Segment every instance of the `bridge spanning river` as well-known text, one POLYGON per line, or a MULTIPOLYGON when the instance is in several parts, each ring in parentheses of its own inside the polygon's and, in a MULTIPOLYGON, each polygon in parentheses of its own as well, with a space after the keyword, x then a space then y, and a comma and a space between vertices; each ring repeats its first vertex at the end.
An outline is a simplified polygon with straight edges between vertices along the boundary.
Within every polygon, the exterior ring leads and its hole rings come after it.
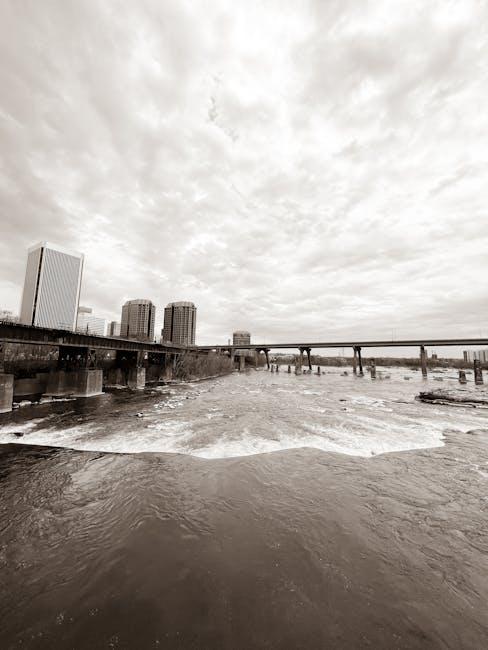
POLYGON ((178 357, 185 353, 200 354, 216 353, 229 355, 232 359, 236 354, 243 363, 243 357, 237 353, 244 351, 265 355, 268 370, 270 366, 269 354, 270 350, 295 349, 299 351, 297 371, 301 372, 306 353, 309 370, 311 367, 311 349, 332 349, 351 348, 353 352, 353 371, 363 375, 361 348, 384 348, 415 347, 420 349, 420 359, 423 375, 427 373, 427 347, 461 346, 468 347, 479 347, 488 346, 488 338, 477 338, 382 340, 302 341, 238 345, 209 345, 187 346, 167 342, 159 343, 114 337, 99 336, 63 330, 34 327, 7 322, 0 322, 0 412, 11 411, 16 377, 12 374, 5 373, 5 350, 7 345, 32 346, 50 346, 57 349, 56 369, 48 373, 37 373, 35 377, 19 379, 30 386, 25 391, 55 396, 73 395, 78 396, 90 396, 102 393, 104 377, 100 362, 108 352, 114 355, 113 367, 106 373, 108 384, 125 385, 131 388, 144 388, 146 381, 146 370, 148 366, 157 367, 159 379, 171 379, 178 357))

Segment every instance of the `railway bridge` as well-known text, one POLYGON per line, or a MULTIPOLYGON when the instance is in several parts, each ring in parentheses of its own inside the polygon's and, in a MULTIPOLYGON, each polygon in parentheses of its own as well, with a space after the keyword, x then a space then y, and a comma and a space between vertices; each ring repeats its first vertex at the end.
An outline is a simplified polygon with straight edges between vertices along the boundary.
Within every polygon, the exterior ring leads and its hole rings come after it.
MULTIPOLYGON (((259 354, 264 353, 268 369, 270 368, 269 351, 274 350, 299 350, 297 371, 301 373, 306 354, 308 367, 311 371, 311 350, 316 349, 334 349, 349 348, 353 350, 353 372, 363 376, 362 348, 388 348, 411 347, 419 349, 422 374, 427 375, 427 348, 449 346, 488 347, 488 338, 427 339, 389 340, 303 341, 241 345, 220 345, 186 346, 169 343, 160 344, 149 341, 100 336, 69 331, 35 327, 0 321, 0 413, 10 411, 13 403, 14 391, 21 395, 43 394, 49 396, 88 396, 101 394, 105 378, 105 385, 121 385, 136 389, 145 387, 148 372, 155 379, 171 379, 179 356, 188 352, 199 354, 214 352, 235 357, 237 352, 248 351, 259 354), (16 346, 21 350, 28 346, 56 350, 49 371, 22 378, 5 372, 5 350, 16 346), (110 360, 107 367, 107 356, 110 360)), ((482 382, 481 370, 475 367, 475 371, 482 382)), ((237 355, 242 364, 243 356, 237 355)))
POLYGON ((117 337, 108 337, 63 330, 42 328, 5 322, 0 322, 0 413, 12 410, 13 394, 29 396, 33 395, 58 396, 70 395, 79 397, 96 395, 102 393, 104 381, 106 385, 120 385, 132 388, 144 388, 146 381, 146 375, 149 371, 154 379, 171 379, 179 355, 186 351, 187 347, 170 343, 160 344, 117 337), (15 355, 21 361, 27 349, 42 349, 55 352, 48 372, 38 372, 29 377, 15 377, 14 373, 5 373, 5 366, 10 364, 6 358, 7 350, 16 350, 15 355))

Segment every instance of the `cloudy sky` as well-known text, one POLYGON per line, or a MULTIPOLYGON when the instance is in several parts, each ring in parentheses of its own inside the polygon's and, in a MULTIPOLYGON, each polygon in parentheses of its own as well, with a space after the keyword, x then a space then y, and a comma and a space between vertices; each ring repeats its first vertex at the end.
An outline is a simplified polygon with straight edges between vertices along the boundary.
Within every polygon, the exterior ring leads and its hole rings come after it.
POLYGON ((248 328, 258 340, 316 339, 488 335, 488 3, 483 0, 374 0, 246 1, 119 0, 1 0, 0 5, 0 306, 18 312, 28 246, 43 239, 86 253, 82 301, 102 317, 120 320, 120 304, 131 298, 151 298, 161 310, 169 300, 193 300, 197 305, 199 343, 225 341, 234 328, 248 328))

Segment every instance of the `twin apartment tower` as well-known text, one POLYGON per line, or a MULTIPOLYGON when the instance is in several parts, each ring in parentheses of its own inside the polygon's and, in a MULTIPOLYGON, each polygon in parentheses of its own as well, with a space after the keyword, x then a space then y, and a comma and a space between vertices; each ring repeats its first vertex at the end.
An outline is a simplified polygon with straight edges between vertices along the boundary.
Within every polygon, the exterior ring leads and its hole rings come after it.
MULTIPOLYGON (((42 242, 28 249, 27 265, 20 314, 20 322, 27 325, 76 331, 79 315, 79 304, 84 258, 82 254, 69 251, 47 242, 42 242)), ((196 306, 190 302, 174 302, 165 307, 162 340, 187 345, 195 345, 196 315, 196 306)), ((154 341, 155 305, 149 300, 129 300, 122 308, 120 337, 150 341, 154 341)))

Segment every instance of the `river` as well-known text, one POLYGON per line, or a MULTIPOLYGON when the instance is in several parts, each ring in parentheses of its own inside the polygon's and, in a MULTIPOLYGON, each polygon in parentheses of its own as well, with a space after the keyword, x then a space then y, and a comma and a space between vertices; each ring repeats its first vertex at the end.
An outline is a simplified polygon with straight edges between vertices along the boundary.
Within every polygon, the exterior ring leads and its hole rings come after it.
POLYGON ((237 649, 270 648, 483 648, 488 646, 488 410, 425 404, 413 399, 421 389, 457 386, 455 370, 445 370, 422 380, 420 373, 400 368, 386 369, 389 378, 374 381, 331 368, 321 376, 287 374, 283 366, 279 373, 252 371, 197 383, 163 386, 141 392, 116 391, 85 400, 61 401, 22 408, 0 418, 0 648, 160 648, 237 649))

